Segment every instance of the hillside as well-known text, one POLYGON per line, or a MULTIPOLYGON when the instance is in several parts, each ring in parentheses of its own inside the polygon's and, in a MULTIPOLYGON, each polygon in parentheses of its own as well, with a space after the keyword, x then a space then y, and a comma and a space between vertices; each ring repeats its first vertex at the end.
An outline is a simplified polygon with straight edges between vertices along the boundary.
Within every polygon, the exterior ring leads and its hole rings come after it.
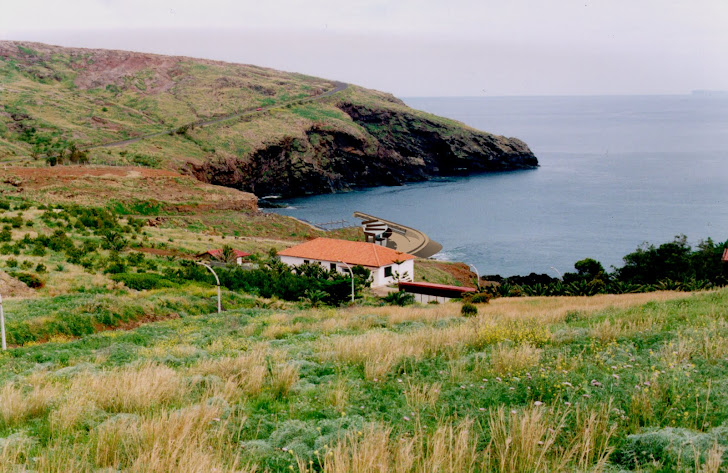
POLYGON ((21 346, 0 354, 0 463, 6 471, 91 471, 357 472, 696 471, 719 472, 728 445, 726 391, 726 291, 692 296, 668 293, 572 298, 499 299, 479 308, 479 316, 467 320, 459 315, 459 304, 412 307, 357 307, 333 310, 272 306, 237 293, 223 293, 229 310, 217 315, 209 301, 213 290, 149 290, 141 300, 135 293, 91 294, 52 298, 41 305, 31 300, 13 300, 5 308, 27 325, 52 317, 80 327, 88 313, 133 313, 141 309, 151 321, 168 309, 176 312, 169 320, 78 337, 54 336, 49 343, 21 346))
POLYGON ((475 130, 460 123, 411 109, 391 95, 333 81, 252 66, 197 59, 119 51, 65 48, 35 43, 1 41, 0 54, 0 161, 15 164, 42 164, 46 155, 72 154, 72 150, 85 150, 92 165, 131 165, 165 169, 189 174, 205 182, 231 187, 263 196, 271 194, 292 195, 323 193, 352 188, 430 179, 435 176, 534 168, 539 162, 524 142, 475 130))

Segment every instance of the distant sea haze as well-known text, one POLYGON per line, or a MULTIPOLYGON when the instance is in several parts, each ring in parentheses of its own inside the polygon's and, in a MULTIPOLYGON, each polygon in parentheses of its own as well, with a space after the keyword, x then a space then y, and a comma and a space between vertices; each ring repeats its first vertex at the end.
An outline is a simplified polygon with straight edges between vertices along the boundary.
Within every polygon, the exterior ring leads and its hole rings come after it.
POLYGON ((588 256, 602 262, 606 268, 622 266, 622 257, 644 242, 657 244, 672 240, 675 235, 686 234, 691 245, 709 237, 721 242, 728 239, 728 96, 695 94, 682 96, 509 97, 414 98, 404 99, 411 107, 452 118, 484 131, 525 140, 540 160, 540 169, 490 174, 289 200, 290 208, 275 211, 318 223, 344 219, 357 224, 351 213, 358 210, 422 230, 444 246, 437 258, 474 264, 481 274, 512 274, 547 273, 554 276, 573 269, 573 263, 588 256))

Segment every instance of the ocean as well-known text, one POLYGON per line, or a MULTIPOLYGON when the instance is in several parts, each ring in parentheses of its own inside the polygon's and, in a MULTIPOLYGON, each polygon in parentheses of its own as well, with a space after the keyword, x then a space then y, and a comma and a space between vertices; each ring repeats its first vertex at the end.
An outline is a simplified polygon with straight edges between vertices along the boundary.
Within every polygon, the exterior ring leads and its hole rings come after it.
POLYGON ((489 174, 286 200, 287 208, 271 210, 317 223, 345 219, 352 224, 360 223, 351 214, 357 210, 422 230, 444 247, 435 258, 473 264, 481 274, 513 275, 534 272, 555 275, 573 270, 574 262, 587 257, 599 260, 606 268, 622 266, 622 257, 645 242, 657 244, 673 240, 676 235, 685 234, 692 245, 709 237, 721 242, 728 239, 728 97, 689 95, 679 96, 493 97, 404 98, 408 106, 461 121, 480 130, 523 139, 539 158, 539 169, 489 174))

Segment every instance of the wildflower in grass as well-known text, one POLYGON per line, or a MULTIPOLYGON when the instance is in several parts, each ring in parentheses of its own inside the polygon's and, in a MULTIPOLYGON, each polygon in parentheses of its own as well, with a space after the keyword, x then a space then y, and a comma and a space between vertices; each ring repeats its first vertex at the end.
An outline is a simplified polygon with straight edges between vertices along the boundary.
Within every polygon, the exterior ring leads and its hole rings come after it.
POLYGON ((534 404, 534 406, 538 406, 536 407, 543 405, 543 402, 539 401, 535 401, 534 404))

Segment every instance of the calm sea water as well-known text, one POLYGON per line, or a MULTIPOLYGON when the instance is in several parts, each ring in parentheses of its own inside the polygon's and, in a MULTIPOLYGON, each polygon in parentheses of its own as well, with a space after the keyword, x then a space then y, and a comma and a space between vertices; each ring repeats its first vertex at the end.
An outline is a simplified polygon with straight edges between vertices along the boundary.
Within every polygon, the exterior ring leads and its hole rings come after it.
POLYGON ((465 262, 476 265, 481 274, 526 274, 532 271, 554 275, 572 270, 574 261, 587 257, 598 259, 606 266, 621 266, 623 257, 643 242, 660 243, 671 240, 676 234, 685 234, 693 245, 708 236, 718 241, 728 240, 728 98, 697 96, 626 96, 608 97, 411 98, 404 100, 412 107, 465 122, 478 129, 525 140, 537 156, 542 167, 535 170, 491 174, 289 200, 290 208, 275 211, 316 223, 342 219, 358 224, 351 214, 358 210, 420 229, 445 247, 435 258, 465 262))

